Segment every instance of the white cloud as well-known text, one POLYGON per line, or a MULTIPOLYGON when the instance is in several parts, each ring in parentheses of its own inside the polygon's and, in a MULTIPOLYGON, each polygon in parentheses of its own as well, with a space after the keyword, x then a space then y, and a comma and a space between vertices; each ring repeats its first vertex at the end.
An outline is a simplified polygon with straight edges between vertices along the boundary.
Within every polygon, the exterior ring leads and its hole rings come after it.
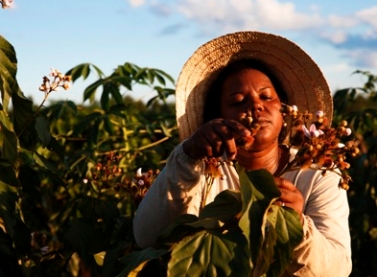
POLYGON ((266 28, 276 30, 297 30, 320 26, 324 21, 315 11, 310 14, 304 14, 296 11, 295 6, 292 2, 287 2, 283 3, 276 0, 210 0, 206 1, 198 0, 181 0, 178 5, 178 10, 187 18, 199 23, 201 27, 206 27, 211 26, 211 28, 220 29, 223 31, 227 29, 264 29, 266 28))
POLYGON ((151 9, 156 13, 162 16, 167 16, 173 13, 173 7, 169 5, 156 2, 157 1, 153 1, 150 5, 151 5, 151 9))
POLYGON ((364 22, 368 24, 377 29, 377 6, 370 7, 372 8, 362 10, 356 13, 356 15, 359 20, 364 22))
POLYGON ((359 64, 364 67, 375 68, 377 67, 377 51, 368 51, 367 55, 365 51, 366 50, 361 49, 359 50, 349 51, 348 55, 358 62, 358 64, 359 64))
POLYGON ((321 16, 323 6, 310 5, 307 12, 300 11, 295 4, 297 0, 190 0, 177 0, 176 2, 164 0, 129 0, 134 6, 146 4, 156 13, 164 16, 174 14, 183 17, 185 21, 195 24, 195 28, 201 33, 222 34, 229 32, 245 30, 256 30, 274 32, 292 31, 299 35, 308 37, 312 40, 318 39, 322 42, 337 47, 346 59, 351 59, 350 64, 377 67, 377 52, 370 53, 368 49, 372 48, 374 41, 377 41, 377 5, 359 11, 355 10, 352 14, 342 15, 336 13, 339 11, 330 11, 330 15, 321 16))
POLYGON ((298 13, 295 8, 295 5, 291 2, 282 3, 276 0, 256 0, 256 8, 255 13, 257 14, 260 21, 266 27, 271 28, 277 30, 297 30, 310 28, 319 26, 323 23, 323 19, 316 13, 312 14, 308 14, 298 13))
POLYGON ((145 0, 128 0, 131 5, 131 6, 135 7, 139 7, 144 5, 145 4, 145 0))
POLYGON ((347 39, 348 37, 346 32, 342 30, 336 30, 330 33, 328 32, 322 34, 322 37, 335 44, 339 44, 344 43, 347 39))
POLYGON ((344 16, 330 15, 328 19, 329 25, 334 28, 349 28, 357 26, 360 22, 357 18, 350 16, 344 16))
POLYGON ((349 72, 354 69, 354 68, 349 65, 348 63, 342 62, 341 63, 333 64, 329 66, 325 67, 325 69, 329 71, 334 73, 334 72, 338 73, 349 72))

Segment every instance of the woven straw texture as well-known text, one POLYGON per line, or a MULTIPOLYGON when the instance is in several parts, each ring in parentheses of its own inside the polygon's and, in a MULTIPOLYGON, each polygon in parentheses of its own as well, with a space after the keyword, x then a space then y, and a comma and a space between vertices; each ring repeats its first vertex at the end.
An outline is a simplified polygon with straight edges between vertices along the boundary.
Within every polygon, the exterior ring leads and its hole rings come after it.
POLYGON ((296 44, 280 36, 258 32, 238 32, 219 37, 210 41, 199 47, 183 66, 177 82, 176 91, 176 113, 181 141, 190 136, 203 122, 203 108, 207 91, 220 71, 230 62, 242 59, 252 59, 261 61, 266 65, 280 82, 288 97, 288 104, 295 105, 302 111, 308 110, 313 113, 321 109, 331 122, 333 109, 332 98, 328 85, 321 71, 315 62, 296 44))

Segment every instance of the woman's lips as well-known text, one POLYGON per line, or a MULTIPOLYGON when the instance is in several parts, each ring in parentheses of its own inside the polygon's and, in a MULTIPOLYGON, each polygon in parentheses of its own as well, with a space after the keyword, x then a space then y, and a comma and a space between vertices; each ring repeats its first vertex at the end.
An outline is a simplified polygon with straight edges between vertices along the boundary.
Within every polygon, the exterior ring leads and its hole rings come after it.
POLYGON ((258 124, 262 127, 267 125, 271 124, 271 120, 267 119, 268 118, 258 117, 260 118, 256 118, 253 123, 258 124))

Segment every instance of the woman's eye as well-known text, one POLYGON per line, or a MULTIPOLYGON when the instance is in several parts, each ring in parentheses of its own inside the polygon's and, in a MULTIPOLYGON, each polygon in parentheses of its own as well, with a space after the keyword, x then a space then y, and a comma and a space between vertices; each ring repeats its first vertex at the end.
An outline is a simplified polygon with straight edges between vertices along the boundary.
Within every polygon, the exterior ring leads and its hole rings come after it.
POLYGON ((271 100, 272 98, 273 97, 269 94, 261 94, 260 97, 262 100, 271 100))
POLYGON ((236 104, 234 105, 242 103, 245 101, 245 97, 241 95, 237 95, 237 96, 231 98, 230 100, 230 104, 236 104))

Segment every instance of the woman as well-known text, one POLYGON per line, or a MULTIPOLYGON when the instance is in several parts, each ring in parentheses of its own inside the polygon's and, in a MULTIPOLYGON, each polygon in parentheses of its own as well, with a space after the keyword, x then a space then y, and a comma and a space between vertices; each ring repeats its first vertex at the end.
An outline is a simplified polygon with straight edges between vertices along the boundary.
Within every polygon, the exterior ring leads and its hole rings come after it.
MULTIPOLYGON (((134 232, 137 243, 142 247, 153 246, 158 235, 177 216, 184 213, 197 215, 202 204, 212 202, 216 195, 226 189, 240 190, 240 186, 237 173, 233 167, 225 163, 220 167, 222 178, 216 178, 208 195, 204 197, 205 180, 203 159, 207 157, 221 157, 226 160, 235 160, 246 169, 250 170, 263 168, 278 176, 287 164, 291 155, 280 145, 285 138, 282 132, 284 121, 280 111, 283 102, 297 105, 300 110, 307 110, 313 113, 321 109, 331 121, 332 103, 330 92, 321 71, 311 58, 295 44, 279 36, 256 32, 239 32, 220 37, 201 46, 186 63, 182 70, 177 84, 176 95, 177 117, 181 142, 169 157, 166 167, 160 174, 139 207, 134 220, 134 232), (245 127, 241 119, 249 116, 258 127, 257 133, 245 127), (247 142, 247 147, 239 144, 240 139, 247 142)), ((340 177, 333 173, 322 175, 321 171, 301 169, 285 173, 282 177, 275 177, 275 182, 281 193, 278 204, 294 209, 300 217, 304 233, 303 241, 294 249, 294 259, 283 276, 349 276, 351 269, 351 255, 348 222, 349 208, 345 191, 338 188, 340 177)))

